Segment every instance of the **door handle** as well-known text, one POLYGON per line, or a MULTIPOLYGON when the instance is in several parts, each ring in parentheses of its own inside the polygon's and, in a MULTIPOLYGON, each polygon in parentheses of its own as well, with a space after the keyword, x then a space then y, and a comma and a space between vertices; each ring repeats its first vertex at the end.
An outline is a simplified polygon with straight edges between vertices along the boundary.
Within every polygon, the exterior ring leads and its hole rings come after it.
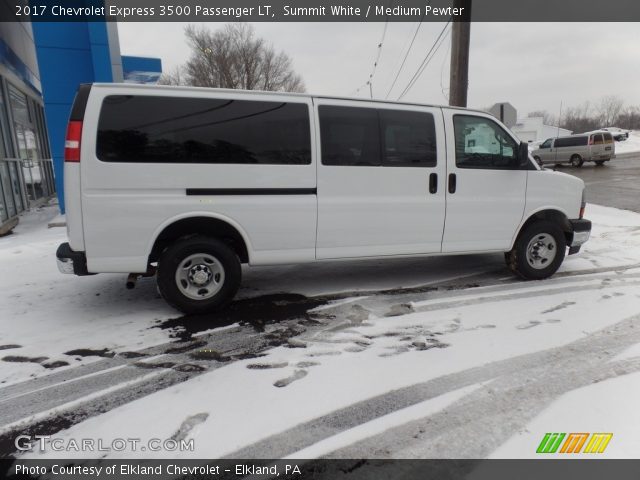
POLYGON ((452 173, 450 173, 448 179, 448 192, 451 194, 455 193, 456 189, 456 185, 457 181, 456 174, 452 173))
POLYGON ((437 174, 435 173, 431 173, 429 177, 429 191, 432 195, 433 194, 437 193, 437 174))

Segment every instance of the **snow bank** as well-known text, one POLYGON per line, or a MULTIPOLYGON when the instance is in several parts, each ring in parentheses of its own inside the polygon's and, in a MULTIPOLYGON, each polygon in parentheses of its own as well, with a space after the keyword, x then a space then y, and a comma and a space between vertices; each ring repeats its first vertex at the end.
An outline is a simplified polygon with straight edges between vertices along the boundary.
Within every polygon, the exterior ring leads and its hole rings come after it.
POLYGON ((640 131, 632 131, 629 136, 627 140, 620 142, 616 142, 615 146, 616 148, 616 155, 623 156, 631 156, 635 154, 640 154, 640 131))

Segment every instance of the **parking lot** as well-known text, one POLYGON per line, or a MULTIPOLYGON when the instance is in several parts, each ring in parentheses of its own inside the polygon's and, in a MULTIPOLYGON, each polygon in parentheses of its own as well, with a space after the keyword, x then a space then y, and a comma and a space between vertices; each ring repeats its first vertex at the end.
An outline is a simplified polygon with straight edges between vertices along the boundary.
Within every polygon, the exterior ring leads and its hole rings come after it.
POLYGON ((574 168, 570 166, 560 166, 557 170, 581 177, 587 186, 587 201, 591 203, 640 212, 640 156, 620 155, 600 168, 593 163, 586 163, 580 168, 574 168))

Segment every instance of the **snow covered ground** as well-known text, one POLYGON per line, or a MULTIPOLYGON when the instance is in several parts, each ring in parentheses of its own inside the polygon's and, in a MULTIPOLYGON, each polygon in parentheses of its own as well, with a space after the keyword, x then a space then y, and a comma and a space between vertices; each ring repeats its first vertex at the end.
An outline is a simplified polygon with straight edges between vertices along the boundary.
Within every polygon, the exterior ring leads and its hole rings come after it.
POLYGON ((0 385, 46 374, 65 366, 55 362, 63 362, 71 366, 93 361, 99 358, 64 354, 79 349, 103 349, 124 351, 141 348, 150 344, 166 342, 167 332, 152 328, 158 320, 175 316, 175 312, 148 290, 143 293, 124 289, 123 275, 97 275, 83 278, 59 274, 56 264, 55 253, 58 245, 66 240, 66 228, 47 228, 48 223, 56 217, 57 206, 45 206, 21 216, 19 225, 12 234, 0 238, 0 263, 3 272, 0 276, 0 385))
POLYGON ((621 142, 616 142, 616 155, 623 156, 630 156, 635 154, 640 153, 640 131, 632 131, 629 136, 629 138, 621 142))
MULTIPOLYGON (((171 457, 194 458, 366 457, 435 458, 530 457, 546 432, 614 432, 614 437, 603 457, 639 457, 640 436, 634 427, 638 422, 640 347, 640 214, 589 204, 586 215, 595 223, 592 238, 579 255, 568 257, 556 277, 542 282, 522 282, 512 278, 503 266, 501 254, 260 268, 246 271, 242 297, 282 291, 311 295, 350 291, 352 296, 317 306, 310 314, 319 325, 256 358, 240 359, 85 420, 55 435, 60 439, 99 438, 108 446, 115 438, 166 439, 194 439, 195 451, 171 452, 171 457), (397 292, 382 291, 446 282, 458 287, 397 292), (473 279, 465 289, 465 278, 473 279)), ((25 216, 15 234, 0 240, 0 261, 5 273, 0 279, 0 345, 21 345, 1 351, 0 356, 49 357, 31 362, 0 361, 0 381, 8 383, 65 370, 100 358, 64 354, 72 349, 104 349, 115 354, 171 341, 172 330, 155 328, 159 322, 176 315, 158 298, 152 280, 143 280, 133 292, 124 289, 124 276, 75 277, 59 275, 55 266, 54 249, 65 237, 64 229, 45 227, 53 208, 25 216), (46 364, 55 360, 72 364, 48 370, 46 364)), ((107 452, 107 457, 166 457, 168 452, 130 451, 107 452)), ((27 456, 94 457, 96 453, 32 452, 27 456)))

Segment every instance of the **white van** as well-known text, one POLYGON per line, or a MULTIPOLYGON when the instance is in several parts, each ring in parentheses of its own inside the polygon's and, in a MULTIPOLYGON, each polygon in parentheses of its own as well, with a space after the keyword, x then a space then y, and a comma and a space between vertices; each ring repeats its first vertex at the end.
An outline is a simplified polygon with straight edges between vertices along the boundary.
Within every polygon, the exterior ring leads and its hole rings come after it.
POLYGON ((548 139, 532 152, 532 155, 538 164, 542 165, 550 163, 555 164, 559 164, 568 163, 575 167, 580 167, 586 162, 593 161, 597 166, 601 166, 608 161, 615 157, 615 143, 611 133, 604 131, 588 132, 587 133, 548 139))
POLYGON ((509 268, 526 279, 543 279, 557 271, 568 247, 571 255, 589 238, 591 223, 584 219, 584 182, 570 175, 540 169, 528 154, 527 147, 490 114, 467 109, 282 93, 122 84, 81 85, 74 103, 67 132, 64 176, 68 240, 56 251, 60 271, 80 275, 108 272, 152 274, 157 270, 158 288, 167 302, 186 313, 214 311, 232 299, 240 284, 241 264, 268 265, 378 257, 504 252, 509 268))

